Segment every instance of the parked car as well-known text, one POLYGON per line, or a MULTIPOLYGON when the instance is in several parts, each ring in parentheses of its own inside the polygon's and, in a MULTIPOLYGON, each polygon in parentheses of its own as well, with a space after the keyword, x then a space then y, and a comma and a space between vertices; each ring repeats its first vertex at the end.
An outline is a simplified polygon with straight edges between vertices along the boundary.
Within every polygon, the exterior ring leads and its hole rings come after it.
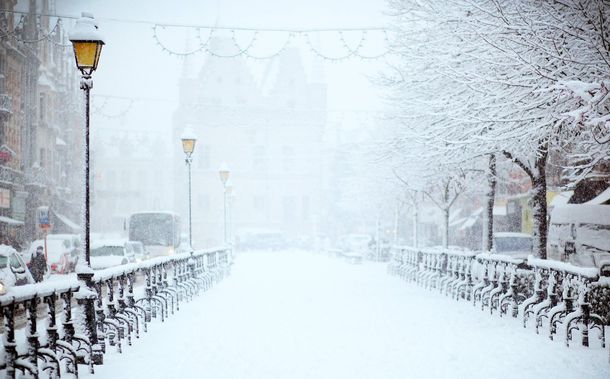
MULTIPOLYGON (((60 274, 65 274, 74 272, 78 258, 78 250, 80 245, 80 241, 78 235, 68 234, 48 234, 46 243, 47 251, 46 250, 47 264, 49 265, 51 273, 60 274)), ((32 242, 26 255, 26 260, 28 263, 38 247, 45 247, 45 241, 41 239, 32 242)))
POLYGON ((15 249, 10 246, 4 245, 0 245, 0 295, 4 295, 11 287, 16 286, 35 283, 35 282, 27 266, 15 249))
POLYGON ((150 253, 146 249, 142 242, 138 241, 126 241, 125 246, 128 255, 133 254, 136 262, 141 262, 150 258, 150 253))
POLYGON ((136 261, 135 255, 132 251, 128 251, 126 247, 126 241, 122 240, 101 240, 92 242, 90 250, 90 260, 91 266, 94 270, 98 270, 132 263, 136 261))
POLYGON ((508 255, 514 258, 519 258, 526 259, 531 253, 532 255, 533 243, 532 236, 526 233, 510 232, 495 232, 493 236, 494 241, 492 253, 508 255))
POLYGON ((367 256, 371 250, 371 248, 374 244, 373 238, 367 234, 349 234, 340 238, 339 246, 342 252, 341 256, 351 263, 361 263, 366 255, 367 256))

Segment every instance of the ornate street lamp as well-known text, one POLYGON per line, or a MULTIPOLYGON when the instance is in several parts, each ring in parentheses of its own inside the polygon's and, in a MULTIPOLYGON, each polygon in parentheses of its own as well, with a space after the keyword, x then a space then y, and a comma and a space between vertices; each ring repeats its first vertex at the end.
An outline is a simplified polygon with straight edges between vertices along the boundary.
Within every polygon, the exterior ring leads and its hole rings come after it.
MULTIPOLYGON (((83 12, 81 18, 77 20, 75 28, 70 32, 69 37, 73 45, 77 67, 82 73, 80 88, 85 91, 86 114, 85 115, 85 225, 85 242, 84 247, 85 261, 88 267, 90 267, 90 203, 89 178, 90 174, 89 165, 90 161, 89 152, 90 130, 90 91, 93 85, 91 77, 92 73, 97 69, 102 48, 104 44, 103 38, 99 32, 97 24, 92 14, 83 12)), ((79 261, 79 265, 85 262, 79 261)))
POLYGON ((229 181, 230 171, 226 163, 223 162, 219 169, 219 176, 224 188, 224 243, 226 244, 228 241, 227 211, 227 207, 228 185, 229 181))
POLYGON ((85 185, 85 240, 76 269, 79 281, 83 282, 85 295, 78 299, 78 303, 83 307, 85 319, 86 333, 92 348, 92 359, 94 364, 103 364, 103 348, 98 342, 97 331, 95 325, 95 308, 94 303, 96 296, 87 294, 96 294, 92 281, 93 275, 90 265, 90 160, 89 152, 90 130, 90 91, 93 85, 91 75, 97 68, 104 40, 98 30, 97 23, 92 14, 83 12, 81 18, 76 21, 75 28, 69 33, 69 38, 73 45, 77 67, 82 75, 80 83, 80 88, 85 91, 85 185))
POLYGON ((186 128, 183 132, 181 139, 183 150, 185 154, 185 162, 188 168, 188 202, 189 224, 189 244, 192 250, 192 203, 191 180, 191 172, 192 154, 193 154, 197 138, 195 134, 192 129, 186 128))

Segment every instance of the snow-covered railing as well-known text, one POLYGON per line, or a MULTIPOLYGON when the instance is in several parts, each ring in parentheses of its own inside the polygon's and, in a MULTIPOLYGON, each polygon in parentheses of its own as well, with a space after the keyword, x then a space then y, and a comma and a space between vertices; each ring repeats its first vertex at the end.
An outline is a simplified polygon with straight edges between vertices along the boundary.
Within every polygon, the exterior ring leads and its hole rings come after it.
POLYGON ((580 330, 582 346, 589 346, 589 333, 593 330, 597 331, 601 345, 605 347, 604 326, 610 325, 610 277, 604 275, 610 274, 610 265, 601 269, 589 267, 579 267, 569 263, 535 258, 520 259, 504 255, 447 249, 420 249, 396 245, 393 249, 393 257, 388 266, 388 272, 430 289, 435 289, 458 300, 463 299, 472 301, 475 306, 480 306, 482 310, 488 309, 490 313, 497 311, 500 316, 510 313, 514 317, 521 317, 524 327, 533 318, 537 334, 543 326, 547 326, 549 338, 553 339, 560 325, 564 332, 566 345, 572 340, 574 331, 580 330))
POLYGON ((93 374, 94 364, 102 364, 104 355, 110 345, 121 353, 124 342, 131 346, 133 338, 138 339, 141 328, 146 333, 148 324, 154 317, 162 320, 180 309, 181 303, 208 289, 230 272, 230 250, 224 247, 165 257, 159 257, 136 264, 130 264, 98 271, 91 274, 80 275, 78 279, 65 279, 11 288, 8 293, 0 297, 0 308, 3 321, 3 355, 0 351, 0 374, 7 378, 16 378, 18 371, 27 376, 38 377, 43 374, 51 378, 66 373, 78 376, 78 365, 87 365, 93 374), (134 292, 137 283, 144 281, 143 291, 134 292), (62 308, 58 319, 58 306, 62 308))

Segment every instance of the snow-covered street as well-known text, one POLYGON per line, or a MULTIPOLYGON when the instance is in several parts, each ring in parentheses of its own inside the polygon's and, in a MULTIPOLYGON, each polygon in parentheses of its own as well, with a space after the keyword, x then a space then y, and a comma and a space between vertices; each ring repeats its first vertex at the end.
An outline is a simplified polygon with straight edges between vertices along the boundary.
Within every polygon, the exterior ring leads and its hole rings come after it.
POLYGON ((465 302, 458 303, 435 292, 431 292, 386 274, 386 264, 350 265, 339 259, 301 251, 251 252, 238 255, 230 277, 194 301, 183 305, 181 311, 167 320, 165 325, 155 322, 149 326, 149 332, 131 347, 125 347, 123 357, 113 352, 105 356, 105 365, 96 367, 96 378, 264 378, 380 378, 564 378, 609 378, 608 351, 600 348, 596 339, 587 350, 575 344, 567 349, 562 340, 550 341, 543 335, 536 335, 532 328, 523 329, 517 320, 492 316, 465 302))

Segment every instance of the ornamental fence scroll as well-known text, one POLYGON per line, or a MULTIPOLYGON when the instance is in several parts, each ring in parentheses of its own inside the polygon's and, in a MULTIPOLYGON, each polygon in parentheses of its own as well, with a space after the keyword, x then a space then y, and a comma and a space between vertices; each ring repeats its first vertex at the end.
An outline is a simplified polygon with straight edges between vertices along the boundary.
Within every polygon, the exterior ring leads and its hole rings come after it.
POLYGON ((0 296, 0 308, 3 321, 3 344, 4 354, 0 354, 0 374, 7 378, 16 378, 18 373, 36 378, 41 377, 58 378, 65 374, 78 377, 79 364, 87 366, 90 373, 94 373, 94 364, 102 364, 104 355, 111 347, 121 354, 124 344, 132 345, 133 340, 139 338, 141 332, 147 332, 148 324, 153 318, 162 321, 180 309, 182 303, 190 300, 202 291, 206 291, 230 273, 230 250, 224 247, 215 249, 155 258, 136 264, 132 264, 96 271, 87 283, 75 278, 40 283, 12 288, 6 295, 0 296), (87 305, 95 311, 87 315, 87 305))
POLYGON ((536 333, 540 334, 543 327, 551 340, 555 338, 560 329, 563 333, 567 347, 573 339, 575 331, 580 331, 581 345, 589 347, 589 333, 596 330, 601 347, 605 349, 605 326, 610 326, 610 261, 600 269, 574 266, 568 263, 534 258, 518 259, 505 255, 443 249, 418 249, 409 247, 395 246, 393 257, 388 266, 389 273, 429 289, 436 290, 456 300, 465 300, 482 309, 503 316, 509 314, 513 317, 521 317, 524 328, 530 323, 534 325, 536 333))

